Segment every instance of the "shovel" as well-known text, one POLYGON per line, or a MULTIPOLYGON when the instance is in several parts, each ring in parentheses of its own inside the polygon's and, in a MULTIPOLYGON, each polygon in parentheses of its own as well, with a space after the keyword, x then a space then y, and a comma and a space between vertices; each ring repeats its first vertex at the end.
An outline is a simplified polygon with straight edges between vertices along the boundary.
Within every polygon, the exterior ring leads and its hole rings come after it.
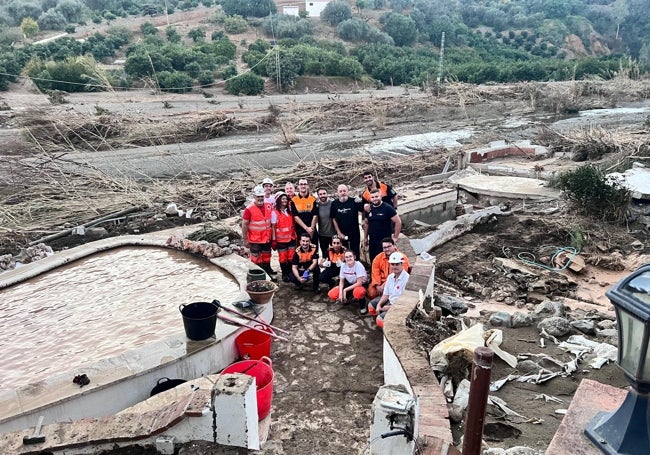
POLYGON ((275 333, 266 331, 252 326, 247 325, 247 323, 224 315, 217 314, 217 317, 225 322, 243 327, 262 333, 269 335, 275 339, 283 341, 290 341, 286 338, 275 334, 275 333))
POLYGON ((44 418, 44 416, 40 416, 38 420, 37 424, 31 436, 23 436, 23 444, 28 445, 37 444, 45 442, 45 436, 41 434, 41 429, 44 418))
POLYGON ((220 303, 219 300, 213 300, 213 304, 222 309, 228 312, 236 315, 239 317, 252 321, 260 323, 265 326, 275 331, 283 333, 288 335, 289 333, 288 331, 281 329, 270 324, 266 322, 258 315, 258 318, 254 318, 252 317, 225 306, 220 303))

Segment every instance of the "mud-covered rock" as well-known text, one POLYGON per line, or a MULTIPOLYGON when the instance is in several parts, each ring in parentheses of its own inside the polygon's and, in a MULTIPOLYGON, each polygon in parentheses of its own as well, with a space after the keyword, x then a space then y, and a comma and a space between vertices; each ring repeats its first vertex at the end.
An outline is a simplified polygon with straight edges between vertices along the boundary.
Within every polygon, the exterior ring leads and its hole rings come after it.
POLYGON ((533 325, 533 319, 531 315, 517 311, 512 315, 511 320, 511 327, 515 328, 524 327, 528 327, 533 325))
POLYGON ((536 326, 540 330, 545 329, 548 334, 558 337, 563 336, 567 334, 571 331, 571 327, 570 323, 566 318, 555 316, 544 319, 536 326))
POLYGON ((507 312, 496 312, 490 316, 489 321, 490 325, 500 327, 512 327, 512 320, 511 315, 507 312))
POLYGON ((538 304, 533 311, 533 317, 537 319, 549 317, 553 316, 556 317, 563 317, 565 314, 564 304, 560 302, 556 302, 549 300, 545 300, 538 304))
POLYGON ((578 330, 583 333, 590 335, 596 335, 596 324, 593 320, 587 319, 581 319, 579 320, 575 320, 570 323, 572 327, 578 330))
POLYGON ((465 314, 468 310, 468 305, 462 300, 456 297, 447 294, 443 294, 436 297, 436 305, 442 308, 442 311, 444 316, 452 314, 453 315, 465 314))

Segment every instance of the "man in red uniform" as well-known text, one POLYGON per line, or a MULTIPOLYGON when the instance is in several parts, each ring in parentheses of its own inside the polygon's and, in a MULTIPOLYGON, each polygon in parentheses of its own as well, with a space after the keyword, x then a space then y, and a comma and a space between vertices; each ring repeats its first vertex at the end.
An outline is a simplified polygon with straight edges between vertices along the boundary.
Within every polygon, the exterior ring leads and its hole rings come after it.
MULTIPOLYGON (((270 268, 272 232, 271 223, 272 212, 264 204, 265 192, 261 186, 258 186, 253 189, 254 202, 244 210, 242 218, 242 234, 244 245, 250 249, 250 258, 252 262, 261 268, 271 276, 273 271, 270 268)), ((272 281, 277 281, 273 277, 272 281)))
POLYGON ((374 178, 372 171, 366 171, 363 175, 363 179, 367 187, 362 196, 365 203, 370 204, 371 200, 370 194, 372 190, 377 189, 380 191, 382 201, 390 205, 396 209, 398 202, 398 196, 394 189, 389 185, 374 178))

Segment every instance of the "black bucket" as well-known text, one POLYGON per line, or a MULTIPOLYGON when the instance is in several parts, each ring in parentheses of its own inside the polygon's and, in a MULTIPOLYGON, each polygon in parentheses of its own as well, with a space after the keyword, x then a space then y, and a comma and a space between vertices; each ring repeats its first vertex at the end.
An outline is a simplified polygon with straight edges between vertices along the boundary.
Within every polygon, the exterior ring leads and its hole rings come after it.
POLYGON ((217 304, 210 302, 195 302, 186 305, 182 304, 178 307, 183 317, 183 321, 186 335, 190 340, 199 341, 207 339, 214 336, 219 308, 217 304))
POLYGON ((177 386, 186 382, 185 380, 179 379, 171 379, 164 377, 157 381, 157 383, 150 392, 150 397, 155 395, 171 389, 177 386))

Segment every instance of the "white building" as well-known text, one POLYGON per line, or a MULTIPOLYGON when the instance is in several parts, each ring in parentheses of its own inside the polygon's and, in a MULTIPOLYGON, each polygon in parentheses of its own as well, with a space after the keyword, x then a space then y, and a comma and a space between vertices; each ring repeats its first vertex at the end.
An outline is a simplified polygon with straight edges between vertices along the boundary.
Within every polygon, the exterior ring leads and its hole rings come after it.
POLYGON ((330 0, 313 1, 305 0, 305 8, 308 14, 308 17, 320 17, 321 12, 323 11, 330 1, 330 0))

